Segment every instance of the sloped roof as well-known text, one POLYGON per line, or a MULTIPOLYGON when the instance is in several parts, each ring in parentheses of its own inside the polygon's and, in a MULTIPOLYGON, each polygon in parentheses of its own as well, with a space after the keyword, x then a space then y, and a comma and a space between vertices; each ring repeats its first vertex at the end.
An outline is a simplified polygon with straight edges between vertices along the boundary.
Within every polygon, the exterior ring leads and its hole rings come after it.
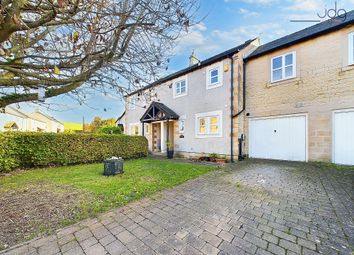
POLYGON ((163 120, 177 120, 179 119, 179 115, 165 105, 154 101, 151 104, 143 115, 140 120, 142 122, 146 122, 146 123, 163 120))
POLYGON ((354 10, 347 13, 346 19, 338 17, 325 21, 304 29, 281 38, 260 46, 246 58, 247 60, 255 58, 261 56, 279 49, 288 47, 317 37, 337 30, 351 24, 354 24, 354 10))
POLYGON ((119 122, 124 116, 126 113, 126 111, 125 111, 116 119, 115 123, 119 122))
POLYGON ((45 114, 39 111, 37 111, 33 113, 32 112, 31 117, 35 117, 34 118, 36 117, 32 115, 36 113, 41 115, 48 119, 56 122, 63 125, 65 124, 59 121, 53 117, 45 114))
POLYGON ((197 64, 188 67, 162 78, 144 87, 128 94, 126 97, 130 96, 148 89, 161 84, 168 81, 184 75, 186 74, 202 68, 224 59, 232 56, 238 52, 242 50, 252 43, 252 42, 256 40, 257 39, 251 39, 240 45, 223 52, 207 59, 197 64))
POLYGON ((26 118, 30 118, 30 116, 22 111, 11 106, 6 106, 5 109, 5 113, 15 115, 19 117, 26 118))

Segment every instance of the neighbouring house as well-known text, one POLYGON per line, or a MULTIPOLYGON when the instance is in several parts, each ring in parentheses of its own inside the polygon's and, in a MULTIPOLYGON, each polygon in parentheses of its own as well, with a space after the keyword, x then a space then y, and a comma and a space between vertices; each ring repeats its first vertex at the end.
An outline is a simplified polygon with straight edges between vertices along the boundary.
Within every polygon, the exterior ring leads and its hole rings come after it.
POLYGON ((193 53, 190 59, 190 66, 180 71, 170 75, 126 96, 125 133, 131 135, 143 135, 147 137, 150 151, 157 153, 166 151, 167 142, 173 145, 174 149, 178 154, 188 157, 194 157, 214 153, 230 156, 231 137, 230 132, 232 127, 231 114, 231 109, 236 107, 233 102, 239 97, 238 89, 234 89, 233 97, 231 92, 233 88, 239 88, 242 84, 243 57, 250 53, 259 45, 259 40, 255 39, 221 53, 206 60, 199 62, 193 53))
POLYGON ((125 112, 126 114, 125 110, 117 119, 115 123, 117 125, 115 126, 121 128, 121 129, 124 133, 125 123, 125 112))
POLYGON ((203 61, 196 61, 195 54, 191 56, 191 66, 157 81, 126 96, 125 133, 131 135, 145 135, 149 142, 149 149, 153 152, 166 152, 166 141, 173 144, 174 150, 183 156, 194 157, 208 153, 222 154, 232 159, 238 156, 241 160, 244 155, 255 158, 302 161, 322 161, 343 164, 354 164, 354 10, 347 13, 346 19, 336 18, 318 24, 263 45, 259 45, 258 39, 249 41, 244 44, 203 61))
POLYGON ((354 11, 350 11, 345 20, 337 18, 323 22, 261 46, 246 58, 246 103, 244 127, 242 133, 246 135, 245 151, 251 158, 259 158, 302 161, 322 161, 354 165, 354 11))
POLYGON ((57 120, 53 117, 47 115, 39 111, 36 111, 32 113, 31 112, 30 116, 32 119, 46 123, 46 128, 45 132, 59 133, 64 132, 65 128, 63 123, 57 120))
POLYGON ((36 120, 32 118, 26 113, 20 110, 10 106, 6 106, 8 107, 5 107, 4 111, 0 113, 0 131, 23 131, 42 132, 46 130, 46 123, 41 121, 36 120))

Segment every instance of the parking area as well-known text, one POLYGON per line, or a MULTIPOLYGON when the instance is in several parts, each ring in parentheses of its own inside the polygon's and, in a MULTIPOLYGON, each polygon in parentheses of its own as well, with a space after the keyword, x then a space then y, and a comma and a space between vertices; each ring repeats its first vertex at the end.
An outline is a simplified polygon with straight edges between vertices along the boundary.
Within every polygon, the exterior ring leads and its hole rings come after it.
POLYGON ((354 243, 354 226, 353 221, 354 213, 353 170, 340 170, 335 167, 325 165, 285 162, 253 160, 226 166, 223 170, 210 173, 172 189, 162 192, 151 198, 138 201, 100 216, 94 219, 90 219, 60 230, 54 235, 32 241, 5 251, 0 254, 165 254, 303 254, 352 254, 354 243))

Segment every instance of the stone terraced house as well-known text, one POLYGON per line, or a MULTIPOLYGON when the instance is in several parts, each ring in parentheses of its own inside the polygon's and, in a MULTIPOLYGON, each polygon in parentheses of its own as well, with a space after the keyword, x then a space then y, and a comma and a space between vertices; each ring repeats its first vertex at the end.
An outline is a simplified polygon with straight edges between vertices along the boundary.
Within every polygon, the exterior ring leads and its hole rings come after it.
POLYGON ((337 18, 320 23, 263 45, 259 45, 259 39, 250 40, 239 46, 200 62, 191 55, 191 66, 159 80, 126 96, 125 133, 131 135, 144 135, 148 139, 150 152, 166 152, 166 142, 174 147, 175 152, 185 157, 196 157, 212 153, 224 155, 233 160, 238 157, 248 156, 254 158, 301 161, 321 161, 354 165, 354 10, 347 13, 346 19, 337 18))

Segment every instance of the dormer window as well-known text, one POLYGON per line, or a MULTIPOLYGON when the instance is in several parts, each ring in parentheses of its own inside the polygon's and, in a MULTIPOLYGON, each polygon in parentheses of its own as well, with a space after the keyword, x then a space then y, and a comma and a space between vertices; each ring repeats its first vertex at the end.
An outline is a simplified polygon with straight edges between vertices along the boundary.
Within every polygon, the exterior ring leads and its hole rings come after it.
POLYGON ((349 34, 348 39, 348 65, 354 65, 354 32, 353 32, 349 34))
POLYGON ((187 79, 183 79, 176 81, 174 84, 174 98, 175 98, 187 95, 188 89, 187 83, 187 79))
POLYGON ((293 78, 297 77, 296 76, 296 55, 295 51, 290 53, 286 54, 272 58, 271 63, 271 82, 275 82, 293 78))

